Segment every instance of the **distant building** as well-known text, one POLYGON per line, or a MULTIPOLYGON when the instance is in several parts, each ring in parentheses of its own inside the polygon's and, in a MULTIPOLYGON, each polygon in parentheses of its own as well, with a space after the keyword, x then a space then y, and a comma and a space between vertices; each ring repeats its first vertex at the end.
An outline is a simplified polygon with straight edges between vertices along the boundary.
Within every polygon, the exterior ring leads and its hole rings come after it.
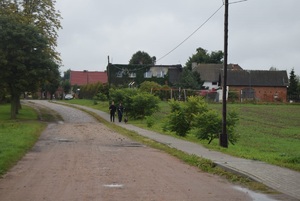
MULTIPOLYGON (((203 84, 203 88, 205 88, 211 90, 219 88, 220 84, 221 86, 220 79, 221 81, 220 74, 220 73, 223 69, 223 64, 201 64, 193 63, 192 66, 192 70, 198 72, 200 75, 200 79, 204 82, 203 84)), ((227 69, 230 70, 244 70, 237 64, 228 64, 227 69)))
POLYGON ((139 86, 142 82, 147 81, 153 81, 159 84, 164 85, 171 85, 175 84, 179 81, 182 70, 182 65, 165 65, 141 64, 137 65, 125 64, 113 64, 109 63, 107 67, 108 83, 117 86, 128 86, 130 87, 135 86, 139 86))
POLYGON ((100 82, 104 84, 108 82, 107 72, 89 71, 86 70, 82 71, 72 71, 71 69, 70 74, 70 82, 71 86, 77 85, 80 86, 84 85, 97 83, 100 82))
POLYGON ((249 70, 233 71, 235 70, 227 70, 227 86, 229 86, 229 91, 236 92, 241 102, 249 100, 254 100, 264 102, 277 102, 275 101, 286 102, 287 100, 287 88, 289 84, 288 76, 286 71, 249 70))
MULTIPOLYGON (((286 71, 273 70, 244 70, 237 64, 228 64, 227 69, 227 83, 228 91, 236 94, 236 96, 240 102, 252 100, 264 102, 277 102, 275 101, 286 102, 287 100, 287 88, 289 84, 288 76, 286 71)), ((192 71, 197 71, 200 75, 201 80, 204 81, 203 87, 212 92, 222 87, 223 71, 223 64, 198 64, 194 63, 192 66, 192 71)), ((215 99, 220 102, 223 90, 219 90, 215 93, 220 93, 215 96, 219 98, 215 99)))

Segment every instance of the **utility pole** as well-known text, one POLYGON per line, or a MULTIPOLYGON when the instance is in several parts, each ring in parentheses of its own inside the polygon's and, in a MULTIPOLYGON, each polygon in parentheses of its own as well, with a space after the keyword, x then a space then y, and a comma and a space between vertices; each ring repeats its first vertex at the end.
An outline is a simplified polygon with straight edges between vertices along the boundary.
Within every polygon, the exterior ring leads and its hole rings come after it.
POLYGON ((223 90, 222 105, 222 132, 220 135, 219 142, 220 146, 227 148, 228 148, 228 136, 226 126, 226 121, 227 107, 226 103, 227 103, 226 97, 227 91, 227 77, 228 49, 228 9, 229 5, 228 0, 225 0, 225 5, 224 24, 224 58, 223 77, 223 90))

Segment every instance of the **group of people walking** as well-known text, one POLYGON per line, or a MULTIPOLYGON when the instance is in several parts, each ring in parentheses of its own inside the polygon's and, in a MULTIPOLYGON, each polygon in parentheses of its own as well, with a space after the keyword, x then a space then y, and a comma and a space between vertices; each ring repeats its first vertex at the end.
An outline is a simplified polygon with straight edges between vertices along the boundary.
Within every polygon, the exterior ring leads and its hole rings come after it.
POLYGON ((123 122, 122 121, 123 116, 124 108, 121 102, 120 102, 118 106, 115 106, 114 102, 113 100, 109 108, 110 112, 110 121, 113 122, 115 121, 115 114, 117 110, 118 114, 118 118, 119 122, 123 122))

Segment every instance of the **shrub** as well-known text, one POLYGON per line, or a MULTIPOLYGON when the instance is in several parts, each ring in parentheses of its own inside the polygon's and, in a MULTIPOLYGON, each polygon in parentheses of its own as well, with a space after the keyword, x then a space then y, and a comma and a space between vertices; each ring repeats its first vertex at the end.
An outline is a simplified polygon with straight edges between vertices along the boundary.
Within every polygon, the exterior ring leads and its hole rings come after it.
POLYGON ((97 95, 93 97, 94 100, 107 101, 108 100, 106 95, 100 92, 97 94, 95 94, 97 95))
POLYGON ((176 135, 181 136, 186 136, 187 133, 190 129, 190 122, 187 121, 184 111, 181 107, 180 109, 173 112, 168 115, 168 120, 167 125, 165 129, 167 129, 176 133, 176 135))
POLYGON ((120 102, 122 102, 127 114, 131 117, 135 119, 141 119, 145 117, 146 116, 151 116, 154 112, 158 110, 158 108, 159 98, 151 94, 134 89, 114 89, 110 90, 110 101, 114 100, 116 104, 120 102))
POLYGON ((155 119, 151 116, 147 116, 145 117, 146 121, 147 127, 149 127, 149 128, 153 126, 155 122, 155 119))
POLYGON ((207 107, 208 107, 203 98, 198 96, 197 97, 193 96, 189 97, 187 102, 170 101, 171 112, 168 116, 168 118, 167 125, 164 125, 165 129, 169 129, 170 131, 174 131, 177 135, 182 136, 186 136, 186 135, 191 128, 191 125, 193 118, 195 114, 202 113, 208 110, 207 107))
POLYGON ((136 95, 132 97, 132 104, 130 110, 129 115, 136 119, 141 119, 145 117, 146 116, 150 116, 156 111, 160 108, 158 107, 159 99, 159 98, 153 95, 148 93, 141 92, 136 95))
MULTIPOLYGON (((198 138, 202 140, 209 140, 208 144, 210 144, 213 139, 218 138, 219 138, 219 136, 222 132, 222 117, 220 114, 213 110, 209 110, 203 113, 200 113, 194 116, 195 117, 193 123, 193 131, 192 131, 197 137, 198 138)), ((235 129, 235 125, 238 120, 237 113, 231 111, 228 115, 226 123, 226 127, 228 135, 228 141, 232 143, 233 144, 238 141, 238 136, 235 132, 234 127, 235 129)))
MULTIPOLYGON (((164 126, 164 130, 169 130, 174 132, 180 136, 186 136, 189 131, 196 135, 200 139, 205 140, 209 140, 209 144, 213 139, 218 138, 222 130, 222 116, 216 111, 209 109, 207 104, 203 98, 198 96, 190 96, 187 102, 170 101, 171 113, 167 117, 167 121, 164 126)), ((228 135, 228 139, 233 145, 238 139, 238 135, 234 131, 235 125, 238 120, 237 113, 232 112, 228 114, 226 125, 228 135)))

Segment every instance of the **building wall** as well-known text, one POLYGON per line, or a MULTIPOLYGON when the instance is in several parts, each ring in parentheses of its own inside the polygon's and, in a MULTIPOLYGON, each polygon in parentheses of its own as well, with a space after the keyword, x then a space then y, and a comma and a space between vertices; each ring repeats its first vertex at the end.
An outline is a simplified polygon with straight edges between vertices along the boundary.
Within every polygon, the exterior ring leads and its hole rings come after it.
MULTIPOLYGON (((253 86, 255 87, 251 87, 254 91, 255 95, 255 99, 258 101, 265 102, 275 102, 279 101, 282 102, 286 102, 287 100, 287 88, 285 87, 261 87, 253 86)), ((231 91, 236 91, 240 100, 242 101, 241 98, 241 91, 246 88, 248 87, 246 86, 230 86, 229 89, 231 91)))
POLYGON ((152 76, 157 77, 162 77, 168 73, 168 67, 151 67, 150 70, 152 72, 152 76))

